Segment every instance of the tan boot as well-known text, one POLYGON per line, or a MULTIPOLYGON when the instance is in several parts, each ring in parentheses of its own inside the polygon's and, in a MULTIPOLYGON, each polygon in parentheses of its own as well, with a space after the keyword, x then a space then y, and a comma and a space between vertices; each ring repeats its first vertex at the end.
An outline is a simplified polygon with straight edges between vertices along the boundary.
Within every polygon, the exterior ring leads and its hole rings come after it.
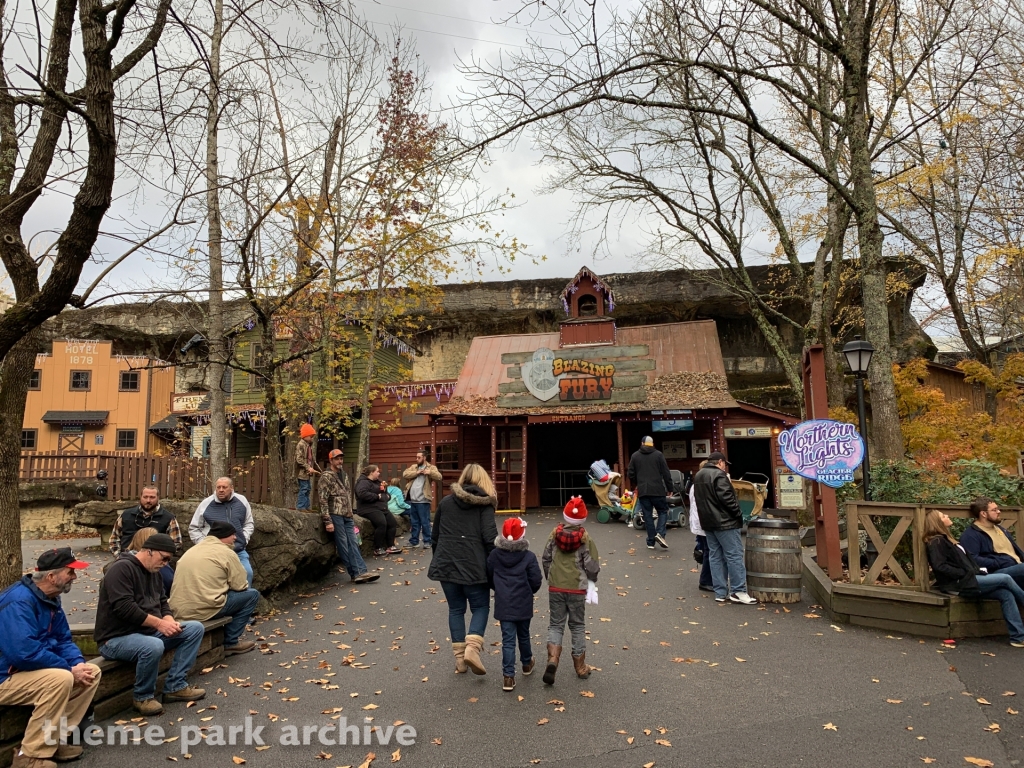
POLYGON ((57 763, 49 759, 30 757, 23 754, 15 754, 10 768, 57 768, 57 763))
POLYGON ((67 762, 79 759, 83 753, 83 748, 81 745, 65 744, 60 744, 57 749, 53 757, 55 762, 67 762))
POLYGON ((579 679, 587 679, 590 675, 590 667, 586 664, 585 657, 586 656, 585 651, 578 656, 572 655, 575 671, 579 679))
POLYGON ((464 658, 467 644, 464 642, 459 643, 452 643, 453 650, 456 661, 456 674, 466 673, 469 670, 464 658))
POLYGON ((481 653, 483 653, 483 646, 484 640, 482 636, 476 635, 468 635, 466 639, 466 646, 464 654, 464 660, 466 664, 475 674, 480 675, 486 674, 486 670, 483 665, 481 658, 481 653))
POLYGON ((553 685, 555 681, 555 677, 562 647, 548 642, 547 647, 548 658, 546 669, 543 676, 543 682, 547 685, 553 685))

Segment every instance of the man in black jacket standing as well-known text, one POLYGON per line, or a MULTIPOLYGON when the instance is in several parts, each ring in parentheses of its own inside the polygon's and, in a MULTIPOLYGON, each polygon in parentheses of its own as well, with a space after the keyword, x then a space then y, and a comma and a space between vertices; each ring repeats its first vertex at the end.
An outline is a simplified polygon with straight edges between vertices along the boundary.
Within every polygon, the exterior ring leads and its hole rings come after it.
POLYGON ((694 494, 701 526, 706 534, 710 560, 712 581, 716 595, 716 602, 730 601, 743 604, 756 604, 756 600, 747 594, 743 544, 741 534, 743 519, 737 496, 726 471, 728 463, 724 454, 720 452, 712 452, 705 466, 694 477, 694 494))
POLYGON ((671 494, 673 483, 667 463, 662 453, 654 448, 653 437, 645 436, 642 441, 640 449, 632 455, 627 472, 637 494, 639 503, 643 511, 647 537, 647 548, 654 549, 655 541, 664 549, 669 549, 665 538, 668 509, 667 497, 671 494), (658 513, 657 529, 655 525, 652 509, 656 509, 658 513))

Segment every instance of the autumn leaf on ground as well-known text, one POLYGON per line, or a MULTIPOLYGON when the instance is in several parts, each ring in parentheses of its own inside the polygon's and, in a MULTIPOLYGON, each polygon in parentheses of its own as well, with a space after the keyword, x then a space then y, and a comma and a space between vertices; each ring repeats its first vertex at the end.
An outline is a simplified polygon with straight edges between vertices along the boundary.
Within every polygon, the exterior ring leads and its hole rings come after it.
POLYGON ((932 763, 936 761, 934 758, 927 757, 923 757, 919 759, 924 763, 928 764, 932 763))
POLYGON ((628 737, 627 738, 627 744, 629 744, 630 745, 634 743, 634 737, 630 736, 628 737))
POLYGON ((965 757, 964 760, 968 763, 979 767, 980 768, 994 768, 994 763, 986 759, 974 757, 965 757))
POLYGON ((999 733, 1001 729, 998 723, 994 722, 983 728, 984 731, 994 733, 999 733))
POLYGON ((467 700, 471 703, 477 703, 479 699, 476 697, 472 697, 467 700))
POLYGON ((565 704, 563 703, 565 702, 557 699, 553 699, 546 702, 548 704, 561 705, 565 704))
POLYGON ((980 697, 976 699, 977 703, 981 704, 982 705, 992 705, 989 701, 982 697, 980 697))
POLYGON ((903 700, 895 699, 886 699, 886 702, 890 704, 901 704, 903 700))
POLYGON ((671 747, 672 745, 670 741, 666 739, 658 739, 654 742, 657 744, 666 747, 671 747))
POLYGON ((1015 715, 1019 714, 1019 711, 1008 707, 1006 711, 1008 713, 1006 714, 1015 715))
POLYGON ((643 768, 654 768, 655 764, 654 760, 651 762, 643 764, 643 768))
POLYGON ((372 752, 368 753, 364 762, 360 764, 359 768, 369 768, 371 764, 375 759, 376 755, 372 752))
POLYGON ((269 745, 264 745, 255 747, 256 752, 257 751, 264 751, 269 749, 272 747, 269 745))
POLYGON ((322 760, 327 760, 331 758, 332 754, 321 751, 315 755, 315 759, 322 760))
POLYGON ((1001 695, 1004 696, 1015 696, 1016 694, 1015 692, 1011 691, 1006 691, 1001 695))
POLYGON ((538 726, 544 725, 548 723, 550 719, 546 718, 541 718, 537 723, 538 726))
POLYGON ((378 705, 371 703, 361 708, 364 710, 373 710, 379 708, 378 705))
POLYGON ((806 618, 815 619, 820 618, 820 615, 813 613, 808 613, 804 614, 805 619, 806 618))
POLYGON ((401 753, 400 748, 391 754, 391 762, 394 763, 401 761, 401 753))
POLYGON ((744 659, 739 657, 735 657, 735 658, 737 662, 745 663, 747 661, 744 659))
POLYGON ((237 756, 233 756, 232 759, 233 763, 237 765, 241 765, 246 763, 246 760, 244 758, 237 756))
POLYGON ((442 745, 442 739, 439 737, 432 739, 431 743, 435 745, 442 745))
POLYGON ((838 728, 832 723, 830 722, 823 725, 823 729, 827 730, 838 731, 838 728))

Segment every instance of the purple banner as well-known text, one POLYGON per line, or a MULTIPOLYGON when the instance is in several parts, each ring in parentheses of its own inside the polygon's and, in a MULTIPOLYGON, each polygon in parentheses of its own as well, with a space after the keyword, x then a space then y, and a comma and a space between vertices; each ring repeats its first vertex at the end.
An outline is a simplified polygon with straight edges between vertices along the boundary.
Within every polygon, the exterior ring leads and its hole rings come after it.
POLYGON ((823 419, 803 422, 781 433, 778 438, 782 458, 786 465, 798 475, 817 481, 834 489, 853 481, 854 470, 862 463, 865 451, 864 441, 853 424, 823 419))

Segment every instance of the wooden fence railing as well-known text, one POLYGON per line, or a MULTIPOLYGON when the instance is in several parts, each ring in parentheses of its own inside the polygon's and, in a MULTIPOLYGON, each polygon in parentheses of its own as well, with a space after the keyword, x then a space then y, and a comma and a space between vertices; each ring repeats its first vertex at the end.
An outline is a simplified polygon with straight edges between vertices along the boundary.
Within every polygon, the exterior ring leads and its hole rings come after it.
MULTIPOLYGON (((109 453, 65 454, 33 452, 21 454, 20 481, 27 483, 98 482, 96 475, 101 470, 106 470, 107 476, 103 483, 107 485, 109 498, 113 500, 137 500, 144 486, 156 485, 161 498, 197 498, 211 495, 214 485, 209 475, 209 459, 168 456, 146 456, 134 453, 109 453)), ((268 457, 232 461, 228 474, 233 478, 235 490, 253 503, 265 503, 269 498, 268 457)))
MULTIPOLYGON (((850 569, 850 584, 875 584, 886 566, 902 586, 928 592, 930 585, 929 570, 926 550, 922 535, 926 512, 936 509, 952 518, 970 518, 969 507, 964 505, 921 505, 858 501, 846 503, 850 569), (864 574, 859 566, 859 531, 862 527, 878 552, 877 557, 864 574), (908 574, 895 555, 897 548, 908 532, 911 538, 912 573, 908 574), (875 525, 885 518, 896 519, 895 526, 886 540, 875 525)), ((1015 507, 1001 507, 1003 527, 1012 530, 1018 523, 1022 510, 1015 507)))

